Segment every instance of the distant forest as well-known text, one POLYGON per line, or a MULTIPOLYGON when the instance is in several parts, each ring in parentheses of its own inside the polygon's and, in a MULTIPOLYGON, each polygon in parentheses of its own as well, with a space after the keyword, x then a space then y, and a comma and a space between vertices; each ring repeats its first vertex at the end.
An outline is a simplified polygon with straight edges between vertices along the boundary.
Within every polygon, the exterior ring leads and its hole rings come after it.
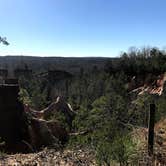
POLYGON ((32 70, 34 72, 44 71, 49 70, 61 70, 68 71, 72 73, 79 73, 81 68, 82 68, 87 71, 91 70, 94 67, 101 69, 103 68, 105 64, 110 58, 73 58, 55 57, 39 57, 21 56, 1 56, 0 59, 0 68, 3 69, 7 69, 11 70, 18 69, 25 69, 25 66, 32 70))

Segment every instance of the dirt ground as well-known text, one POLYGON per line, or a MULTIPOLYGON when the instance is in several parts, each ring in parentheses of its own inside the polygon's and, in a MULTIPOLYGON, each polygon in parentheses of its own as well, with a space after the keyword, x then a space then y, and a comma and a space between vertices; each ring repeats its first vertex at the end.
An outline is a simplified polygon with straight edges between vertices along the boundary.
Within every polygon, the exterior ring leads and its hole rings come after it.
POLYGON ((96 166, 96 164, 94 158, 94 154, 91 153, 86 151, 87 150, 66 150, 59 152, 61 151, 56 151, 53 149, 45 149, 37 153, 23 154, 5 155, 6 154, 1 155, 0 164, 0 166, 96 166))

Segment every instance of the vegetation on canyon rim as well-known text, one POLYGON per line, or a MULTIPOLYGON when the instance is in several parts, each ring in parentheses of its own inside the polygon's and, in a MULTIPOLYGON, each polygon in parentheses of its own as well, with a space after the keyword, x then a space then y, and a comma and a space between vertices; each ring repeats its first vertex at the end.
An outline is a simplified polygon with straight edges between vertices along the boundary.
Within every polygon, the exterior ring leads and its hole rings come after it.
POLYGON ((117 58, 108 60, 103 69, 99 69, 97 65, 93 66, 87 73, 86 69, 82 68, 67 82, 67 86, 62 84, 60 89, 57 90, 58 81, 51 84, 49 84, 48 80, 44 78, 37 78, 31 77, 27 79, 26 77, 20 77, 21 92, 20 90, 21 99, 24 103, 28 104, 33 108, 38 110, 46 107, 49 103, 55 99, 56 95, 62 95, 71 105, 76 112, 76 116, 72 122, 72 126, 68 126, 63 113, 58 113, 50 119, 57 119, 63 123, 69 132, 76 133, 86 133, 71 136, 67 145, 69 147, 87 147, 94 150, 97 160, 99 164, 105 164, 109 165, 111 161, 120 163, 122 165, 126 165, 130 162, 135 162, 137 157, 133 157, 133 154, 136 154, 138 150, 139 140, 133 140, 131 134, 133 128, 143 127, 147 128, 149 105, 154 99, 157 107, 156 122, 166 115, 164 110, 166 97, 165 94, 165 89, 160 97, 157 95, 151 95, 147 93, 138 96, 131 93, 132 90, 144 84, 144 83, 151 84, 158 76, 166 71, 166 52, 156 48, 142 49, 135 49, 130 49, 130 52, 122 54, 120 58, 117 58), (133 77, 137 79, 136 84, 132 87, 129 86, 133 77), (53 97, 48 92, 49 86, 55 92, 53 97))

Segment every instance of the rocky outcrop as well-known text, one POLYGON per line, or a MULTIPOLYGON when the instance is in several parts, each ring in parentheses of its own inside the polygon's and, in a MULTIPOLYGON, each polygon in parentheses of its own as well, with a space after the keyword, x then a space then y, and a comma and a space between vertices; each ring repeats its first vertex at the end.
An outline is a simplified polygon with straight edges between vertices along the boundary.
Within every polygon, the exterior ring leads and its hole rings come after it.
POLYGON ((66 103, 66 101, 61 97, 57 97, 56 101, 52 103, 46 108, 40 111, 38 111, 34 110, 27 105, 24 106, 25 111, 29 113, 33 116, 39 119, 49 119, 47 118, 53 115, 57 113, 55 112, 60 112, 64 114, 65 118, 66 119, 69 126, 71 126, 72 121, 74 118, 76 113, 73 111, 70 105, 71 104, 66 103))
POLYGON ((29 143, 33 150, 34 149, 39 149, 44 146, 49 146, 57 143, 65 143, 68 139, 68 133, 61 123, 58 121, 54 120, 48 121, 46 120, 48 116, 54 115, 57 111, 61 111, 64 115, 66 117, 67 123, 71 125, 73 119, 75 114, 71 107, 61 98, 59 96, 56 101, 48 106, 48 107, 40 111, 37 111, 32 109, 27 105, 24 106, 24 109, 27 115, 29 120, 28 131, 30 140, 29 143))
POLYGON ((54 103, 47 108, 41 111, 37 111, 31 110, 28 106, 24 106, 18 99, 19 88, 18 84, 2 84, 0 87, 0 131, 0 150, 5 150, 6 152, 10 152, 14 153, 19 152, 30 152, 35 150, 39 150, 42 146, 49 146, 58 143, 65 143, 68 138, 68 134, 64 127, 57 121, 46 121, 44 118, 51 113, 53 114, 55 110, 62 110, 67 117, 69 122, 72 120, 73 115, 67 103, 59 99, 54 103))
POLYGON ((55 144, 64 143, 66 142, 68 138, 68 134, 64 127, 58 122, 56 121, 46 121, 41 119, 33 118, 32 117, 29 127, 30 140, 30 144, 34 150, 40 149, 41 147, 54 145, 55 144))
POLYGON ((142 83, 141 84, 136 86, 136 83, 134 83, 135 78, 133 78, 130 84, 130 88, 131 90, 134 86, 136 88, 131 91, 133 93, 137 93, 139 95, 146 93, 158 95, 160 96, 163 93, 165 81, 166 81, 166 74, 160 74, 162 75, 155 76, 151 77, 153 76, 146 76, 150 78, 148 79, 142 80, 142 83))

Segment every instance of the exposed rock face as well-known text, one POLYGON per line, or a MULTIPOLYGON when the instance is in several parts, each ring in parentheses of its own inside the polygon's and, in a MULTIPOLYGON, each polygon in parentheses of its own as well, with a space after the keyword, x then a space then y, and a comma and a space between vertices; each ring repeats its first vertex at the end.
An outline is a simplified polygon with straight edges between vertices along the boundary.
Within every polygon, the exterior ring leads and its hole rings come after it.
POLYGON ((52 121, 46 121, 47 117, 53 115, 58 111, 61 111, 65 116, 69 125, 71 125, 73 119, 75 114, 71 107, 65 102, 62 98, 58 97, 56 102, 53 103, 48 106, 48 107, 41 111, 37 111, 30 108, 29 106, 25 105, 24 108, 25 112, 27 112, 27 114, 30 114, 30 120, 29 118, 30 123, 29 125, 30 143, 34 149, 38 149, 43 146, 48 146, 58 141, 62 143, 65 143, 68 139, 68 134, 65 128, 57 121, 56 120, 52 121))
POLYGON ((32 109, 27 105, 25 105, 25 111, 30 113, 31 114, 35 117, 39 119, 46 119, 51 116, 55 114, 57 112, 62 112, 64 115, 66 119, 69 126, 71 126, 72 121, 74 118, 76 113, 72 110, 71 106, 67 103, 66 103, 64 99, 60 97, 57 97, 57 100, 49 105, 48 107, 40 111, 37 111, 32 109))
POLYGON ((137 95, 140 95, 146 92, 146 93, 159 95, 159 96, 163 93, 165 81, 166 81, 166 74, 162 74, 158 76, 147 76, 149 77, 153 77, 148 79, 142 80, 144 82, 142 83, 141 84, 136 86, 135 79, 131 81, 130 85, 130 89, 132 89, 134 87, 136 88, 131 91, 134 92, 135 94, 135 92, 139 94, 137 95))
POLYGON ((44 146, 49 146, 54 144, 55 143, 64 143, 66 142, 68 138, 68 134, 65 129, 65 128, 62 127, 59 122, 53 121, 47 121, 40 119, 34 118, 30 120, 32 121, 31 122, 29 126, 30 142, 31 146, 36 150, 39 149, 44 146))
POLYGON ((64 99, 60 97, 57 97, 57 98, 56 102, 53 103, 48 106, 48 107, 41 111, 43 114, 44 118, 46 118, 51 115, 52 115, 56 112, 57 112, 61 111, 64 115, 66 118, 67 122, 69 125, 70 127, 72 122, 72 121, 75 115, 75 113, 72 109, 70 105, 67 103, 66 103, 64 99))
POLYGON ((51 132, 54 137, 60 141, 61 141, 62 144, 66 142, 68 139, 68 134, 64 127, 57 121, 47 121, 46 123, 48 128, 51 132))
POLYGON ((53 144, 58 141, 64 143, 68 138, 68 134, 66 131, 58 121, 48 121, 38 118, 42 116, 44 117, 48 115, 55 108, 58 110, 60 107, 64 111, 69 118, 69 122, 72 116, 69 112, 67 105, 62 105, 65 104, 58 101, 56 104, 54 103, 48 108, 40 112, 34 111, 30 114, 29 113, 28 107, 24 107, 22 103, 18 100, 19 88, 18 84, 2 84, 0 87, 0 137, 6 144, 0 144, 0 148, 8 152, 29 152, 33 150, 37 150, 44 146, 48 146, 53 144))
POLYGON ((38 149, 43 146, 47 146, 51 145, 55 141, 54 138, 53 133, 52 135, 51 129, 50 131, 45 121, 43 120, 41 120, 33 118, 32 120, 31 118, 31 122, 29 126, 30 142, 30 143, 35 150, 38 149))

